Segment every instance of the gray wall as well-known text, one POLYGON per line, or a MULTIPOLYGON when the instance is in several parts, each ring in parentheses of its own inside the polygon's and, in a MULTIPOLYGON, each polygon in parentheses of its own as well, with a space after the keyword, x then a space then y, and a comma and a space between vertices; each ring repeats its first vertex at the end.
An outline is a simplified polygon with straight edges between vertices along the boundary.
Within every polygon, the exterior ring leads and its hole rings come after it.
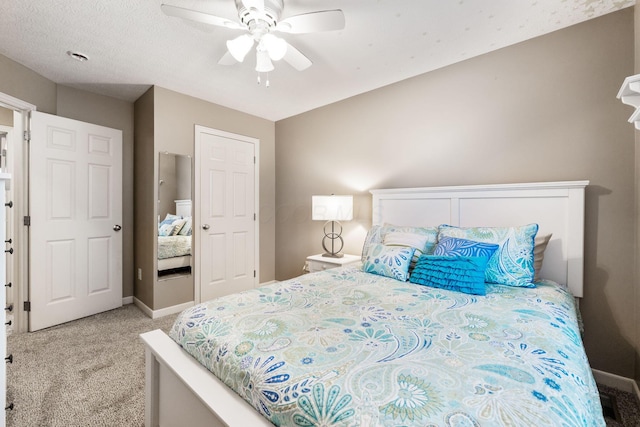
MULTIPOLYGON (((136 190, 136 268, 142 268, 144 272, 153 270, 155 234, 157 226, 156 209, 157 180, 154 171, 154 164, 159 152, 167 151, 173 153, 194 156, 195 124, 259 139, 259 177, 260 181, 259 196, 260 201, 259 214, 260 225, 259 246, 259 279, 261 283, 273 280, 275 276, 275 216, 274 212, 275 188, 275 123, 266 120, 159 87, 155 86, 135 102, 136 118, 136 190)), ((152 309, 156 310, 193 300, 193 284, 182 283, 178 286, 170 281, 152 281, 152 275, 143 273, 143 279, 136 281, 135 296, 152 309)))
POLYGON ((358 254, 371 218, 369 189, 378 188, 570 180, 591 180, 586 196, 585 296, 581 304, 586 331, 584 341, 592 367, 628 377, 634 377, 636 327, 635 322, 634 231, 634 128, 626 122, 631 110, 615 98, 624 78, 633 73, 633 9, 628 9, 612 14, 296 116, 276 123, 276 202, 278 209, 276 229, 276 279, 285 279, 298 274, 306 256, 321 252, 322 225, 310 220, 310 203, 312 194, 355 194, 354 221, 345 223, 346 252, 358 254))

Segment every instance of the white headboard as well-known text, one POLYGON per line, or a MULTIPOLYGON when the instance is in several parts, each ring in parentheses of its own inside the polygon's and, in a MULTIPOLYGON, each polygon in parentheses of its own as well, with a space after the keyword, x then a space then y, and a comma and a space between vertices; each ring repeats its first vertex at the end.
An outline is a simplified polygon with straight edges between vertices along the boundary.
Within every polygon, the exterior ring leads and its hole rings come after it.
POLYGON ((434 226, 445 224, 463 227, 484 226, 490 227, 523 225, 533 223, 539 224, 539 234, 553 234, 545 252, 544 261, 540 276, 568 286, 575 297, 583 297, 584 237, 584 193, 589 181, 567 181, 561 182, 434 187, 370 190, 373 196, 372 225, 387 223, 397 225, 434 226))

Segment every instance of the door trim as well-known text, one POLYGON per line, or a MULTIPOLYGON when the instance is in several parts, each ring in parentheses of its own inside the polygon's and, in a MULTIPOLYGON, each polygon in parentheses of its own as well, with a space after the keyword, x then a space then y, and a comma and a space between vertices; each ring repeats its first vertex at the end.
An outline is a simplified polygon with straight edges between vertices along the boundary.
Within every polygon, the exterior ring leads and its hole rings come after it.
POLYGON ((29 144, 24 138, 24 132, 30 129, 30 113, 38 110, 35 105, 1 92, 0 93, 0 106, 14 111, 14 121, 12 131, 8 132, 12 137, 13 158, 11 175, 11 186, 13 193, 13 224, 7 224, 7 231, 13 235, 15 252, 12 267, 12 292, 7 293, 13 300, 7 300, 7 304, 14 303, 13 332, 26 332, 28 328, 28 313, 24 311, 23 302, 28 300, 29 278, 29 227, 22 225, 21 217, 29 214, 29 184, 28 180, 29 166, 29 144))
MULTIPOLYGON (((194 230, 201 226, 199 196, 201 188, 200 177, 201 170, 199 154, 201 148, 200 133, 205 132, 214 135, 226 138, 233 139, 252 144, 254 145, 254 203, 256 219, 254 221, 254 231, 255 235, 254 248, 255 269, 254 288, 259 284, 260 272, 259 245, 259 233, 260 211, 259 198, 260 188, 259 184, 260 146, 260 140, 256 138, 229 132, 196 124, 194 128, 194 200, 192 208, 194 230)), ((201 291, 201 256, 200 251, 196 249, 194 259, 194 300, 196 304, 202 302, 200 293, 201 291)), ((193 232, 193 248, 200 248, 200 233, 193 232)))

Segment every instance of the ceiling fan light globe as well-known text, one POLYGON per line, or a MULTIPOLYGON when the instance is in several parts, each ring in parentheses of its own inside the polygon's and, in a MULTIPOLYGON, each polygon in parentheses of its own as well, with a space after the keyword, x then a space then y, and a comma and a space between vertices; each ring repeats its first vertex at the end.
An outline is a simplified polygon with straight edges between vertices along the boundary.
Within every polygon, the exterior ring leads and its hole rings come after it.
POLYGON ((262 39, 262 40, 271 60, 276 61, 282 59, 285 55, 287 51, 287 43, 282 39, 271 34, 265 34, 262 39))
POLYGON ((226 42, 227 47, 229 52, 238 62, 242 62, 250 50, 253 45, 254 41, 250 36, 245 34, 233 39, 226 42))
POLYGON ((258 50, 256 54, 256 71, 260 73, 265 73, 275 70, 272 62, 267 51, 258 50))

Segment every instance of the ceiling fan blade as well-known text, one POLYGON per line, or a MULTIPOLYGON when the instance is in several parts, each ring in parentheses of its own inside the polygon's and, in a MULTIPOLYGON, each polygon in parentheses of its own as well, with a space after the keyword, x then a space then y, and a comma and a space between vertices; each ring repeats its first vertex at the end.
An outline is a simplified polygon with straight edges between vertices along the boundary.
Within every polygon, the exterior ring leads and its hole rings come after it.
POLYGON ((238 23, 228 19, 206 13, 193 10, 170 5, 162 4, 161 7, 162 11, 167 15, 193 21, 234 29, 244 29, 245 27, 238 23))
POLYGON ((279 22, 275 29, 282 32, 296 34, 317 32, 341 30, 345 28, 345 20, 344 13, 339 10, 330 10, 314 12, 292 16, 279 22))
POLYGON ((302 71, 311 66, 313 62, 303 54, 297 49, 290 44, 288 42, 286 52, 283 59, 298 71, 302 71))
POLYGON ((233 65, 237 63, 236 59, 233 57, 229 51, 227 51, 221 58, 218 62, 219 65, 233 65))

